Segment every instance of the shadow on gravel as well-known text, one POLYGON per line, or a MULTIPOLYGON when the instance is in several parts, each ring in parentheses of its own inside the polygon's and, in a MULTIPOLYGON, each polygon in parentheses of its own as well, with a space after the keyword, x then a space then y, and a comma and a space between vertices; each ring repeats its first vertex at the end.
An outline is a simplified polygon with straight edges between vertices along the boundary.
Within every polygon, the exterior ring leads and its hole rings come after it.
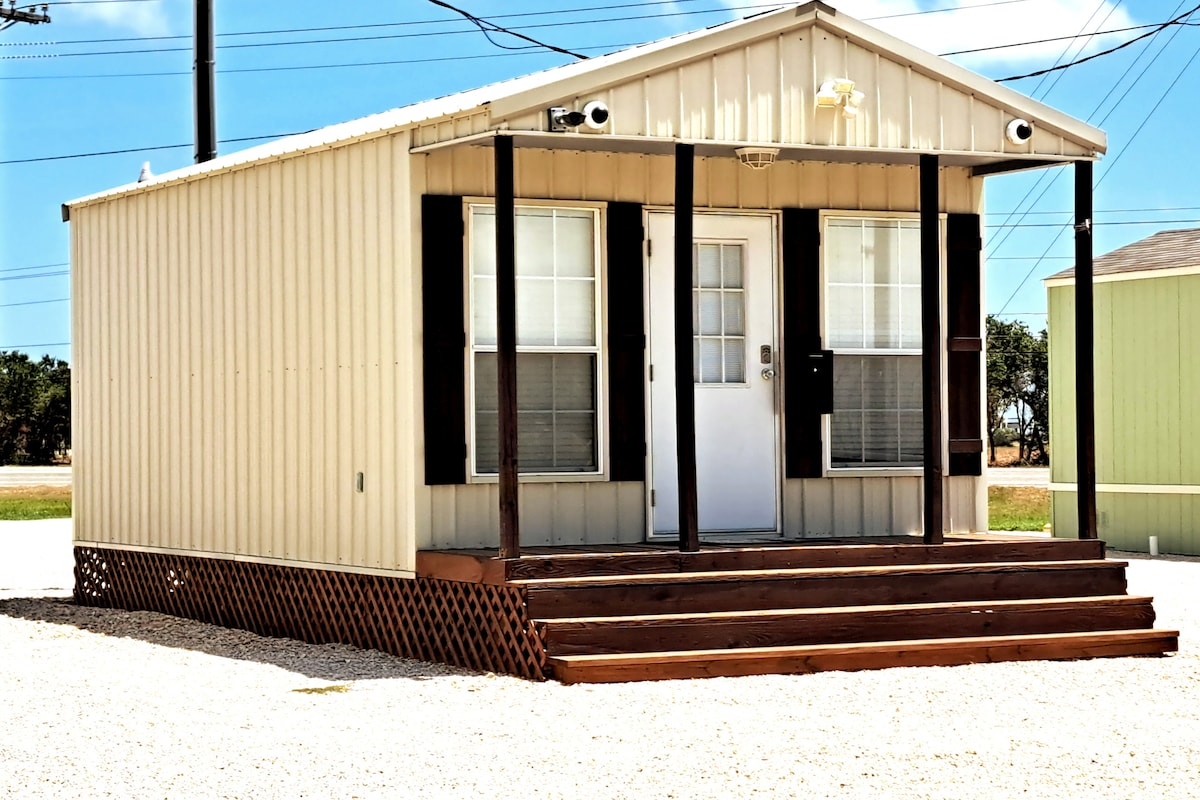
POLYGON ((397 657, 375 650, 366 650, 343 644, 310 644, 291 639, 266 637, 240 630, 230 629, 154 612, 113 610, 78 606, 69 598, 0 598, 0 615, 36 622, 71 626, 89 633, 133 639, 160 646, 185 649, 217 657, 256 662, 273 666, 311 678, 336 682, 391 679, 425 680, 444 677, 477 675, 469 670, 397 657))

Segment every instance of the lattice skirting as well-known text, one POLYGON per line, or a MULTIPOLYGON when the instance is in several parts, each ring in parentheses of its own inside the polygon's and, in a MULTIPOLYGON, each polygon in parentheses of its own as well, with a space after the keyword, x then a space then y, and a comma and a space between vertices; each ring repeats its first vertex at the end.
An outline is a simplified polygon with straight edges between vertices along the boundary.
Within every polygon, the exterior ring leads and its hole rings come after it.
POLYGON ((543 680, 545 652, 526 612, 523 591, 514 587, 422 578, 409 579, 200 557, 88 547, 75 547, 75 601, 81 605, 160 612, 267 635, 293 638, 312 643, 340 642, 402 656, 543 680))

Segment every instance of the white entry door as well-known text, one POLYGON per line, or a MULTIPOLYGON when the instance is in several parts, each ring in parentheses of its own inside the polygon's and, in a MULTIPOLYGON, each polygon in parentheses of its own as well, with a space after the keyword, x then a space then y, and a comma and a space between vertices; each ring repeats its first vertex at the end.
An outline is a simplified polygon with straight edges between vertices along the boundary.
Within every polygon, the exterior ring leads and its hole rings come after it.
MULTIPOLYGON (((694 217, 692 304, 698 514, 701 533, 778 532, 780 472, 778 454, 775 299, 775 230, 772 216, 702 213, 694 217)), ((671 213, 649 214, 649 303, 651 487, 650 530, 655 536, 679 532, 675 408, 674 331, 674 219, 671 213)))

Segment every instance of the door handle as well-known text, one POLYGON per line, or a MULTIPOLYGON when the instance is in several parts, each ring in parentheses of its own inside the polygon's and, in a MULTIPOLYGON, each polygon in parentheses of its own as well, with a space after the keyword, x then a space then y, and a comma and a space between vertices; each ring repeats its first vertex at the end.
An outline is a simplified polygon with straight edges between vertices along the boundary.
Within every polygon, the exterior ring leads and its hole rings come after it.
POLYGON ((762 379, 768 381, 772 379, 776 376, 776 371, 772 368, 769 367, 762 369, 761 374, 762 379))

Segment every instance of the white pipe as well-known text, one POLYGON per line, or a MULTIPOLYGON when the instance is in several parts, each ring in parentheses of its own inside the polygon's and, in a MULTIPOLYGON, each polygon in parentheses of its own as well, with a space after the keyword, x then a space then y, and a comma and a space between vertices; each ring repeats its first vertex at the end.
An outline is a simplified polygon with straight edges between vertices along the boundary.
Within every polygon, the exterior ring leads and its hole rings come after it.
POLYGON ((1149 536, 1148 542, 1149 544, 1149 556, 1159 556, 1158 536, 1149 536))

